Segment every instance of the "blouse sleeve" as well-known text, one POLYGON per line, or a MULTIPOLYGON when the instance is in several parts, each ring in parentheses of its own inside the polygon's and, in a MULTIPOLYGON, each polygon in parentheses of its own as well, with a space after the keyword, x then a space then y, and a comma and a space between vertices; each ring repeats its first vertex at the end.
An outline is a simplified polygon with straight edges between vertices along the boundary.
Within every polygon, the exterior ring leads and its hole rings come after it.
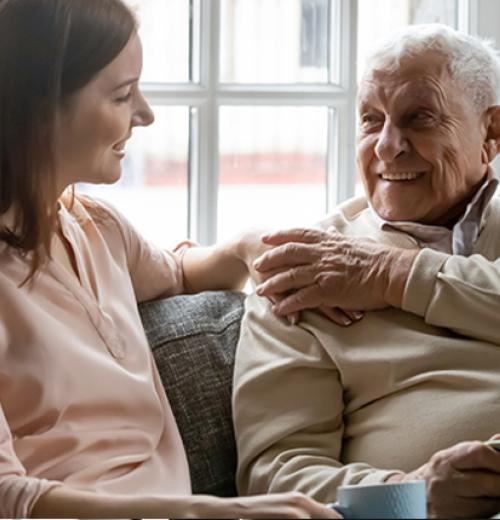
POLYGON ((29 518, 33 508, 40 496, 41 496, 51 489, 62 484, 58 482, 28 477, 24 468, 15 453, 12 441, 12 436, 1 405, 0 407, 0 518, 29 518))
POLYGON ((126 250, 128 267, 137 301, 140 302, 183 293, 187 291, 184 281, 182 260, 185 252, 188 248, 195 246, 194 242, 184 241, 175 247, 173 251, 166 250, 158 247, 141 235, 131 223, 118 211, 106 202, 93 199, 92 202, 97 205, 108 214, 117 225, 121 233, 126 250))

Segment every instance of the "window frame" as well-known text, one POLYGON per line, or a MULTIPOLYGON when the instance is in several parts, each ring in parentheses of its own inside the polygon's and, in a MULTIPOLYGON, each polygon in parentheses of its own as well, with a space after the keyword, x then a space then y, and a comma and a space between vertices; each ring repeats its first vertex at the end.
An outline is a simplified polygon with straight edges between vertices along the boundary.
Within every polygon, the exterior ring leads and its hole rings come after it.
MULTIPOLYGON (((355 103, 357 88, 356 68, 357 42, 357 20, 358 0, 331 0, 334 8, 330 9, 329 35, 335 25, 335 38, 329 38, 330 73, 337 60, 333 59, 335 49, 340 49, 336 73, 338 84, 295 84, 275 85, 231 84, 219 83, 220 57, 220 21, 221 5, 220 0, 192 0, 192 75, 195 83, 141 83, 141 88, 150 105, 173 105, 190 107, 190 132, 188 200, 188 233, 190 238, 203 245, 214 244, 217 238, 219 157, 219 107, 226 106, 321 106, 328 108, 328 127, 326 204, 327 212, 344 200, 354 195, 355 181, 355 103)), ((458 28, 472 34, 478 34, 478 0, 458 0, 457 24, 458 28)))

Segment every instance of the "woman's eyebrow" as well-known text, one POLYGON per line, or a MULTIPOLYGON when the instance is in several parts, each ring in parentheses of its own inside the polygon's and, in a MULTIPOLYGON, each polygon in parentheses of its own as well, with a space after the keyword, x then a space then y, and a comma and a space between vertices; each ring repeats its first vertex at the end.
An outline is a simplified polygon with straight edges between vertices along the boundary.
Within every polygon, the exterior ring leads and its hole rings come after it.
POLYGON ((139 81, 139 78, 137 76, 136 78, 132 78, 125 80, 115 87, 114 86, 113 91, 124 87, 137 82, 139 81))

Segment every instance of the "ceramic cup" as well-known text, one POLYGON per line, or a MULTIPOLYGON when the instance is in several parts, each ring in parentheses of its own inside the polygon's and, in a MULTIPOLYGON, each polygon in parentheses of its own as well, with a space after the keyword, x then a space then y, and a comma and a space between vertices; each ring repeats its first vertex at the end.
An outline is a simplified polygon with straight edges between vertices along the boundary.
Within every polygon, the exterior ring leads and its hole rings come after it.
POLYGON ((340 486, 337 493, 337 502, 330 505, 346 518, 351 519, 366 519, 370 518, 387 519, 426 519, 426 500, 425 481, 413 481, 401 483, 386 483, 369 485, 340 486))

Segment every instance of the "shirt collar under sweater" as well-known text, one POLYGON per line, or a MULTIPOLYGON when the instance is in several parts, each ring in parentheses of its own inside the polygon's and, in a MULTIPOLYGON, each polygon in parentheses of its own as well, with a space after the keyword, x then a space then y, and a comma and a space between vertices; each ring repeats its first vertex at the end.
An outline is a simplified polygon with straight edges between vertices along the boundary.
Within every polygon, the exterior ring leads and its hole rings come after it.
POLYGON ((487 179, 479 189, 467 206, 462 216, 451 230, 442 226, 427 225, 406 221, 387 221, 381 218, 371 205, 365 210, 370 212, 382 231, 393 230, 401 231, 413 237, 421 247, 427 247, 444 253, 468 256, 472 254, 474 245, 484 225, 488 205, 498 185, 498 180, 493 177, 491 169, 489 170, 487 179))

